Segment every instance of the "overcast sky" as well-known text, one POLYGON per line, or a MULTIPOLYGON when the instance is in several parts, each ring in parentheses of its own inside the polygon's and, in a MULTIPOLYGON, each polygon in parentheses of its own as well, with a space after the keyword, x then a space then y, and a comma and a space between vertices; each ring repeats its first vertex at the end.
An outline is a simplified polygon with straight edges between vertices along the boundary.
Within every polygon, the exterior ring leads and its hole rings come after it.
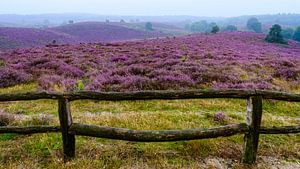
POLYGON ((30 14, 53 13, 88 13, 108 15, 150 15, 154 16, 161 15, 183 15, 206 16, 235 16, 242 15, 265 14, 290 13, 300 13, 300 0, 0 0, 0 14, 30 14))

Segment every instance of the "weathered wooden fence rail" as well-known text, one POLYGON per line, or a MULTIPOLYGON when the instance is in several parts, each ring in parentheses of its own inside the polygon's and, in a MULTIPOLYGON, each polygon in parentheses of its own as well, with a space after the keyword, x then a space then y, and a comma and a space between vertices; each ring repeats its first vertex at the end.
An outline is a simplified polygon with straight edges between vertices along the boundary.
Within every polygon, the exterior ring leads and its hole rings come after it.
POLYGON ((53 132, 62 132, 63 150, 65 159, 70 159, 75 156, 75 135, 87 136, 104 138, 140 142, 159 142, 203 139, 221 137, 226 137, 238 134, 245 134, 245 142, 244 151, 242 159, 242 163, 254 163, 256 158, 260 134, 279 134, 300 133, 300 126, 265 127, 261 127, 262 109, 263 99, 268 99, 295 102, 300 102, 300 94, 292 94, 280 92, 257 90, 196 90, 192 91, 154 91, 132 92, 89 92, 89 91, 70 93, 55 93, 39 92, 8 94, 0 94, 0 102, 13 101, 20 101, 44 99, 51 99, 58 100, 58 110, 60 126, 31 126, 25 127, 17 126, 10 126, 0 127, 0 133, 10 133, 29 134, 53 132), (163 100, 186 99, 204 99, 206 98, 226 98, 247 99, 247 112, 246 123, 228 125, 215 128, 204 128, 181 130, 135 130, 98 126, 73 123, 70 108, 70 102, 76 100, 90 99, 93 100, 118 101, 127 100, 152 100, 156 99, 163 100))

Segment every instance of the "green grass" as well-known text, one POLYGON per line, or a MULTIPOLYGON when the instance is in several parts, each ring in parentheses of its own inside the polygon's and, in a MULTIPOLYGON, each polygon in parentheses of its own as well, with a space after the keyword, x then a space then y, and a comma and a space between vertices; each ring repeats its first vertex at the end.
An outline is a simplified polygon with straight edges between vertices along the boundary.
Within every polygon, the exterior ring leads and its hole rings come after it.
MULTIPOLYGON (((239 161, 243 148, 243 135, 239 135, 231 137, 190 141, 182 141, 166 143, 140 143, 76 136, 76 158, 70 162, 63 164, 61 147, 62 142, 60 133, 54 134, 38 134, 26 136, 11 134, 0 134, 0 168, 122 168, 201 168, 203 164, 203 159, 214 157, 234 160, 239 161)), ((116 127, 135 129, 150 129, 154 130, 169 129, 180 129, 221 126, 219 123, 214 121, 213 116, 216 112, 224 112, 228 118, 227 123, 238 123, 245 122, 246 114, 246 100, 224 99, 202 99, 200 100, 175 100, 169 101, 165 100, 109 102, 105 101, 91 101, 85 100, 72 102, 71 107, 74 122, 116 127)), ((291 134, 287 135, 260 135, 259 156, 269 156, 291 161, 300 162, 300 134, 291 134)), ((274 101, 264 101, 263 126, 300 125, 300 104, 274 101)), ((14 114, 17 116, 35 116, 42 113, 53 115, 54 120, 49 123, 58 125, 57 102, 49 100, 40 100, 38 101, 28 101, 20 102, 0 103, 0 109, 6 112, 14 114)), ((28 84, 0 90, 3 93, 10 93, 31 90, 35 90, 36 85, 32 84, 28 84)), ((35 122, 30 122, 26 121, 17 121, 13 125, 40 124, 35 122)), ((240 169, 240 164, 237 162, 236 167, 240 169)))

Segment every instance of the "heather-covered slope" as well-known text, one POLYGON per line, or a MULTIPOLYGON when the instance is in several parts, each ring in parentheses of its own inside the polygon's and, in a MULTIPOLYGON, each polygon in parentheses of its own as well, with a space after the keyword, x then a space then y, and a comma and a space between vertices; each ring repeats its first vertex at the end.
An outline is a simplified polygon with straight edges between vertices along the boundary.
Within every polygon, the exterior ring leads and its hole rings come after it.
POLYGON ((102 91, 117 91, 181 89, 218 88, 252 88, 282 90, 300 90, 300 44, 292 41, 289 42, 289 46, 281 46, 264 42, 264 35, 252 33, 238 32, 205 35, 204 34, 181 37, 113 43, 103 43, 72 45, 67 45, 56 47, 37 48, 18 50, 13 52, 0 55, 3 61, 0 73, 1 79, 7 79, 0 82, 1 87, 32 81, 38 81, 40 88, 47 90, 77 90, 82 89, 102 91))
POLYGON ((57 44, 77 44, 81 43, 102 42, 108 42, 128 40, 139 39, 152 38, 156 37, 165 36, 165 34, 157 32, 150 32, 128 28, 123 26, 112 25, 104 23, 96 22, 85 22, 81 23, 78 23, 46 29, 24 28, 0 28, 0 50, 3 50, 20 48, 37 47, 44 46, 51 43, 54 39, 57 44))
POLYGON ((146 31, 129 28, 123 26, 104 23, 98 22, 81 22, 83 23, 68 24, 68 25, 52 28, 51 29, 51 30, 68 34, 74 36, 78 41, 83 42, 105 42, 120 41, 124 40, 141 39, 157 37, 164 36, 164 34, 157 32, 148 32, 146 31))
POLYGON ((75 39, 71 36, 66 34, 48 30, 29 28, 0 28, 0 50, 3 49, 1 50, 20 48, 34 47, 46 45, 50 43, 55 39, 58 44, 65 43, 75 43, 75 39))

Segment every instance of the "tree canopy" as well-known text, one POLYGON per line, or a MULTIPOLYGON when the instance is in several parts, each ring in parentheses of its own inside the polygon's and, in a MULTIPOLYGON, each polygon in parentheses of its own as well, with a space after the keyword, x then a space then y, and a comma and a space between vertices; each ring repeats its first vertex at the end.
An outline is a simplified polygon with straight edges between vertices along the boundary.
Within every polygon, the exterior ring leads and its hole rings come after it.
POLYGON ((145 29, 149 31, 155 30, 153 28, 153 26, 151 22, 147 22, 145 25, 145 29))
POLYGON ((208 28, 208 24, 207 21, 203 20, 203 21, 193 23, 191 26, 191 31, 196 32, 206 32, 208 28))
POLYGON ((229 31, 237 31, 238 30, 236 26, 232 25, 227 25, 229 26, 226 26, 224 30, 229 31))
POLYGON ((282 32, 282 36, 287 39, 292 39, 293 38, 294 30, 291 28, 285 28, 287 29, 283 29, 282 32))
POLYGON ((257 18, 250 18, 247 23, 247 27, 248 29, 253 31, 257 33, 261 33, 262 31, 262 25, 258 20, 257 18))
POLYGON ((282 29, 280 25, 276 24, 274 25, 273 25, 269 32, 269 33, 265 39, 266 41, 270 43, 274 43, 287 44, 287 43, 284 39, 281 33, 282 31, 282 29))
POLYGON ((295 31, 293 37, 293 39, 300 42, 300 25, 295 31))

